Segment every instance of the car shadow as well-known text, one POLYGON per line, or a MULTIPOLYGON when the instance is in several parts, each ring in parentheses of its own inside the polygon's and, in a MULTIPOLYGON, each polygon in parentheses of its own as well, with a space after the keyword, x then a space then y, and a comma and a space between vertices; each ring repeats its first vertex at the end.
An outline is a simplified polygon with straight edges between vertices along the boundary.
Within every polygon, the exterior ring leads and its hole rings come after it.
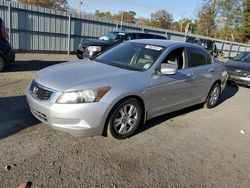
MULTIPOLYGON (((202 104, 195 105, 181 110, 170 113, 154 118, 151 119, 146 122, 145 125, 139 127, 139 128, 136 134, 139 134, 160 124, 166 121, 168 121, 172 119, 173 118, 187 114, 194 111, 202 109, 204 106, 203 102, 202 104)), ((234 96, 238 91, 240 89, 236 86, 231 85, 227 85, 225 89, 223 91, 218 105, 222 104, 223 103, 227 100, 234 96)))
POLYGON ((151 119, 146 122, 145 125, 139 127, 139 128, 136 134, 142 133, 143 132, 154 127, 154 126, 158 125, 162 123, 178 116, 181 116, 186 114, 203 108, 204 105, 203 104, 200 104, 190 107, 177 111, 173 112, 160 116, 151 119))
POLYGON ((10 64, 5 68, 4 72, 13 72, 30 71, 37 71, 47 67, 50 66, 65 62, 67 61, 48 61, 32 60, 28 60, 26 61, 16 61, 10 64))
POLYGON ((233 97, 238 92, 239 88, 237 85, 233 85, 227 84, 221 95, 219 103, 220 104, 233 97))
POLYGON ((29 109, 28 105, 26 101, 25 96, 12 96, 10 97, 4 97, 0 98, 0 139, 2 139, 12 135, 20 131, 21 130, 31 126, 36 125, 39 121, 34 118, 30 112, 29 109))

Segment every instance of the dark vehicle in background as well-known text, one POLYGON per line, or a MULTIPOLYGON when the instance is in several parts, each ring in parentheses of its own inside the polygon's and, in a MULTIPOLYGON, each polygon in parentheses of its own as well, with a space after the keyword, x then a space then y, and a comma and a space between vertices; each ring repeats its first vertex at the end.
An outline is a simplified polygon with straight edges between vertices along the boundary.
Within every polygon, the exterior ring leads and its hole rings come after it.
POLYGON ((201 39, 196 37, 188 37, 186 38, 186 42, 187 42, 198 45, 203 47, 210 52, 211 55, 216 58, 216 56, 217 58, 219 54, 219 50, 218 50, 216 45, 214 41, 205 39, 201 39))
POLYGON ((232 83, 236 83, 248 86, 250 86, 250 52, 243 52, 232 58, 227 62, 225 63, 229 76, 228 81, 232 83))
POLYGON ((123 32, 115 31, 113 32, 109 32, 105 34, 98 39, 83 39, 79 45, 79 47, 76 51, 77 56, 79 59, 83 59, 84 57, 92 59, 93 58, 98 54, 104 51, 109 48, 125 41, 137 39, 168 39, 164 36, 146 33, 134 32, 123 32))
POLYGON ((4 21, 0 18, 0 72, 3 71, 4 67, 8 64, 14 61, 15 59, 15 54, 12 47, 9 42, 9 38, 7 33, 5 27, 4 21))

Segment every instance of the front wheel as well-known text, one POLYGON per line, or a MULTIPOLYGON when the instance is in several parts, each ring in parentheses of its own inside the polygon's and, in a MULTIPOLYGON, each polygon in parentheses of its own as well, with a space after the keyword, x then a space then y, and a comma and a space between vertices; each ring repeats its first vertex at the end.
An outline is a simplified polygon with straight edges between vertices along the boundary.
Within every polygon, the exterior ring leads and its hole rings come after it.
POLYGON ((5 66, 5 62, 3 58, 0 56, 0 72, 2 72, 5 66))
POLYGON ((221 92, 221 88, 219 83, 215 83, 211 89, 209 93, 205 104, 206 104, 206 107, 210 109, 210 108, 214 108, 218 103, 220 96, 221 92))
POLYGON ((83 59, 83 53, 81 51, 77 50, 76 53, 76 54, 78 58, 79 59, 83 59))
POLYGON ((133 135, 141 123, 142 119, 142 109, 141 105, 137 100, 132 98, 133 99, 128 99, 115 106, 111 113, 110 117, 108 121, 108 131, 107 129, 108 136, 111 136, 117 139, 125 139, 133 135))

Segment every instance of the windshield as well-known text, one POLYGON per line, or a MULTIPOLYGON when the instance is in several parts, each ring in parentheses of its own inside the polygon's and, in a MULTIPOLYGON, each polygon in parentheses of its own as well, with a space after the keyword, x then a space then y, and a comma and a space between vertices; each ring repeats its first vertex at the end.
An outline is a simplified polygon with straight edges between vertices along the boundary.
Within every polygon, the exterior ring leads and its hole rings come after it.
POLYGON ((95 61, 113 66, 114 66, 126 69, 138 71, 144 71, 149 69, 159 57, 162 53, 164 50, 164 48, 160 46, 150 45, 138 43, 130 42, 125 42, 107 51, 101 55, 96 58, 95 61))
POLYGON ((124 33, 113 32, 109 32, 99 38, 100 40, 109 41, 117 41, 121 39, 122 35, 124 35, 124 33))
POLYGON ((237 61, 243 62, 250 63, 250 53, 243 53, 245 52, 241 53, 234 57, 232 60, 237 61))

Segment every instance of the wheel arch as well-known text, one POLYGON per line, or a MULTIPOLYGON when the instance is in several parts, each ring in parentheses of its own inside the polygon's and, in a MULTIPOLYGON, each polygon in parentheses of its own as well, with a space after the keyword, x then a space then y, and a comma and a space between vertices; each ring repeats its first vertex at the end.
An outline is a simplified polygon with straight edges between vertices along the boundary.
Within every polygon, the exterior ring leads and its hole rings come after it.
POLYGON ((108 121, 113 112, 115 108, 116 107, 123 102, 129 99, 135 99, 141 104, 142 110, 142 114, 143 112, 142 117, 142 122, 145 122, 147 118, 146 119, 147 112, 146 114, 146 109, 144 100, 140 96, 136 95, 130 95, 125 97, 124 97, 119 100, 111 107, 111 110, 110 110, 106 119, 105 122, 102 135, 105 136, 107 136, 108 121))

